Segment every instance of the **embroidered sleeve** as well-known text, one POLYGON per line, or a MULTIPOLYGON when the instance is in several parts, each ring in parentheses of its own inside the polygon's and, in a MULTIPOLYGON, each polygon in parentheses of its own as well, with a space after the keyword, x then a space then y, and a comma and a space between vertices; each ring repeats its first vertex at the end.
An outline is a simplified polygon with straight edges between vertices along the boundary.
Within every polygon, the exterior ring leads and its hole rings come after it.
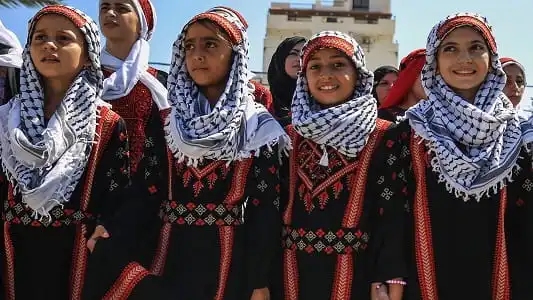
POLYGON ((125 122, 121 118, 115 127, 111 136, 105 148, 99 163, 99 170, 95 179, 95 191, 93 191, 93 200, 96 206, 93 210, 99 215, 99 222, 105 226, 115 214, 121 203, 125 198, 125 191, 129 184, 129 147, 125 122))
POLYGON ((281 222, 279 211, 279 191, 280 187, 279 174, 279 160, 277 147, 272 147, 271 151, 265 148, 261 152, 260 156, 254 158, 254 162, 250 171, 247 185, 248 197, 246 205, 245 218, 246 242, 247 272, 248 284, 251 289, 263 288, 268 286, 268 275, 270 270, 270 266, 274 258, 274 254, 280 246, 281 222))
POLYGON ((406 207, 408 192, 406 181, 406 169, 405 162, 408 155, 408 141, 401 136, 408 137, 409 135, 402 135, 401 131, 393 125, 385 134, 374 156, 370 171, 369 184, 374 185, 371 189, 374 194, 376 222, 372 236, 370 249, 373 249, 374 265, 371 269, 372 275, 371 282, 382 282, 396 278, 406 278, 406 271, 405 250, 406 245, 405 222, 407 218, 406 207))

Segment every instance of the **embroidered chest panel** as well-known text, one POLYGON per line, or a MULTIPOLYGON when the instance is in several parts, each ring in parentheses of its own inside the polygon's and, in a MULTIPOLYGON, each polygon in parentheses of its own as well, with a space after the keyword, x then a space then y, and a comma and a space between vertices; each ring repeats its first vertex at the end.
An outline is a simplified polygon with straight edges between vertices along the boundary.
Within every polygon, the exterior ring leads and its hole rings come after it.
POLYGON ((333 148, 327 147, 329 162, 327 167, 320 165, 319 162, 323 154, 323 150, 320 146, 309 140, 305 139, 301 139, 297 146, 295 153, 296 157, 290 162, 297 165, 295 167, 297 172, 296 189, 298 197, 304 201, 306 210, 310 213, 317 207, 324 210, 329 201, 339 199, 343 192, 349 192, 351 179, 358 165, 357 159, 344 156, 333 148))
MULTIPOLYGON (((130 164, 131 172, 135 173, 139 163, 143 156, 146 143, 148 140, 146 134, 146 128, 152 114, 153 100, 150 90, 143 84, 139 82, 135 86, 130 93, 126 96, 111 102, 113 111, 117 113, 123 118, 126 123, 129 138, 130 154, 130 164)), ((151 68, 147 71, 156 77, 156 70, 151 68)), ((112 74, 108 71, 104 71, 104 75, 107 77, 112 74)))

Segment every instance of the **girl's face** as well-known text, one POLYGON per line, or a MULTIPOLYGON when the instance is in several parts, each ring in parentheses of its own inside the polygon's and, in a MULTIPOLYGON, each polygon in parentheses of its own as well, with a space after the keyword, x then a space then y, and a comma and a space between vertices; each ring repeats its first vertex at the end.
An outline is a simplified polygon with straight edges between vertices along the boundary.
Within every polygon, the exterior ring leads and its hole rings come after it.
POLYGON ((297 74, 300 69, 300 67, 299 54, 304 44, 303 42, 295 45, 291 50, 285 60, 285 71, 291 78, 295 79, 297 78, 297 74))
POLYGON ((103 34, 107 39, 114 40, 132 40, 134 41, 138 39, 140 32, 140 22, 139 17, 133 4, 130 0, 103 0, 100 5, 99 22, 103 34))
POLYGON ((376 91, 378 103, 382 103, 393 85, 398 78, 398 74, 392 72, 387 74, 377 83, 376 91))
POLYGON ((352 61, 343 53, 335 49, 328 48, 321 49, 312 54, 306 66, 305 72, 308 82, 309 90, 315 100, 323 107, 331 107, 345 102, 352 97, 357 83, 357 75, 355 67, 352 61))
POLYGON ((38 20, 30 41, 30 54, 34 65, 39 74, 46 79, 59 79, 72 82, 84 66, 88 64, 88 59, 84 36, 78 28, 67 18, 63 16, 55 14, 48 14, 43 16, 38 20))
POLYGON ((519 104, 522 99, 524 93, 525 87, 525 80, 522 71, 518 66, 512 64, 505 67, 504 70, 507 76, 507 80, 506 85, 504 89, 504 92, 511 101, 515 107, 519 104))
POLYGON ((448 86, 466 100, 473 101, 479 88, 484 81, 489 71, 490 63, 490 52, 486 42, 482 35, 477 31, 470 27, 459 27, 448 34, 438 49, 437 59, 438 71, 448 86))
POLYGON ((232 60, 232 48, 228 37, 222 35, 224 34, 218 31, 216 25, 209 23, 201 23, 197 22, 190 25, 187 31, 184 43, 186 65, 189 75, 198 86, 203 87, 221 85, 225 85, 230 71, 232 60))

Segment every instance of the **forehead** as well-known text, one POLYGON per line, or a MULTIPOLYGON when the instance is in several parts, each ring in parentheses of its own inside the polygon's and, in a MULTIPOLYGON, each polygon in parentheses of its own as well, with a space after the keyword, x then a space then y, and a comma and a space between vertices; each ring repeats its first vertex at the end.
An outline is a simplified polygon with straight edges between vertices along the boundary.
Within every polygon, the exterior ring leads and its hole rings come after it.
POLYGON ((327 59, 333 56, 341 56, 344 58, 348 59, 348 58, 344 53, 337 49, 333 48, 320 48, 322 49, 318 49, 311 54, 310 58, 313 59, 327 59))
POLYGON ((205 38, 209 38, 220 39, 218 36, 217 32, 215 30, 216 28, 214 24, 207 23, 194 22, 187 27, 185 38, 186 40, 190 39, 205 38))
POLYGON ((469 42, 477 40, 484 41, 486 40, 484 38, 479 31, 470 26, 463 26, 452 30, 452 31, 447 34, 443 41, 443 43, 450 42, 469 42))
POLYGON ((130 0, 101 0, 100 3, 103 4, 128 4, 132 6, 133 6, 133 2, 130 0))
POLYGON ((503 68, 505 72, 507 75, 522 76, 522 71, 518 66, 514 64, 509 64, 511 65, 508 65, 503 68))
POLYGON ((398 77, 398 75, 397 74, 393 72, 390 72, 388 73, 384 76, 383 77, 381 80, 382 81, 392 81, 397 79, 398 77))

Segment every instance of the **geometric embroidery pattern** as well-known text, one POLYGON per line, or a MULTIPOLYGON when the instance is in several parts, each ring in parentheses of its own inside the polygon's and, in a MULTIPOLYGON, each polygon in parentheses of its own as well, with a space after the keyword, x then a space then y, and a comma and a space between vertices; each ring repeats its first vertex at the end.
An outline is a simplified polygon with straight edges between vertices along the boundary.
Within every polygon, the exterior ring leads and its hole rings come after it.
POLYGON ((288 227, 283 228, 282 237, 283 248, 291 250, 304 251, 310 254, 314 253, 331 255, 332 254, 351 254, 355 251, 356 252, 363 251, 367 248, 369 239, 369 234, 358 229, 354 228, 342 228, 336 231, 325 231, 321 229, 315 230, 308 230, 301 228, 293 228, 286 226, 288 227))
POLYGON ((185 204, 174 201, 166 201, 161 211, 163 221, 173 224, 193 226, 234 226, 243 224, 243 210, 241 205, 233 206, 235 205, 217 204, 212 203, 206 204, 198 204, 190 202, 185 204))
POLYGON ((69 226, 75 224, 79 224, 86 223, 95 219, 92 214, 81 210, 67 209, 63 209, 59 206, 54 207, 50 212, 50 218, 45 217, 36 219, 37 218, 32 217, 32 210, 26 207, 20 202, 16 203, 13 201, 6 201, 4 204, 4 213, 3 217, 4 221, 13 224, 21 224, 25 226, 41 227, 58 227, 69 226))

